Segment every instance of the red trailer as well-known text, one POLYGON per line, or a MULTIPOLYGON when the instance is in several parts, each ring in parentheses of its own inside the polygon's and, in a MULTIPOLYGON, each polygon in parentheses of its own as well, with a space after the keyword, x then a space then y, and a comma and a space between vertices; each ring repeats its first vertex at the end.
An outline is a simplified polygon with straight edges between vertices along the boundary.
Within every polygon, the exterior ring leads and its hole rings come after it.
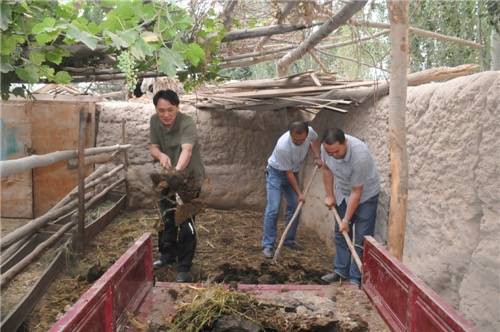
MULTIPOLYGON (((127 319, 127 313, 134 313, 139 320, 146 321, 155 302, 163 303, 165 291, 175 284, 161 282, 154 284, 152 262, 152 244, 150 234, 145 234, 116 262, 66 313, 49 331, 54 332, 77 332, 107 332, 123 330, 127 319)), ((362 288, 392 331, 477 331, 474 326, 427 286, 400 262, 394 259, 386 250, 371 237, 365 239, 365 250, 363 258, 363 277, 362 288)), ((279 292, 283 290, 300 290, 321 296, 326 293, 327 285, 240 285, 237 290, 253 292, 279 292)), ((174 310, 165 305, 165 311, 174 310)))

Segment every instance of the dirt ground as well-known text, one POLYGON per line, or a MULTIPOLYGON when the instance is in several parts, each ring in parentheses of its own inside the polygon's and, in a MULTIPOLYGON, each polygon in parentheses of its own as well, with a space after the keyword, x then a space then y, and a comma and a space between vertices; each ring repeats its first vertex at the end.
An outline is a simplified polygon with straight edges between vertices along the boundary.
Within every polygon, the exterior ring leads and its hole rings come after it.
MULTIPOLYGON (((196 217, 196 224, 198 235, 198 246, 192 270, 194 281, 263 284, 293 283, 298 284, 315 284, 320 282, 320 277, 331 269, 332 253, 317 238, 314 233, 309 231, 304 227, 299 227, 298 242, 304 247, 303 251, 282 250, 279 264, 275 265, 261 255, 260 243, 262 224, 262 212, 242 211, 236 210, 224 211, 208 209, 196 217)), ((70 257, 70 268, 57 278, 33 312, 26 326, 28 331, 46 331, 108 267, 112 265, 127 248, 142 234, 149 231, 153 233, 153 240, 156 246, 156 233, 154 229, 159 214, 154 210, 136 210, 122 213, 102 232, 89 245, 83 257, 74 256, 70 257)), ((370 331, 387 331, 386 327, 362 291, 347 285, 333 285, 331 295, 337 308, 358 316, 360 320, 366 321, 370 331)), ((158 281, 174 281, 176 272, 174 266, 154 272, 158 281)))

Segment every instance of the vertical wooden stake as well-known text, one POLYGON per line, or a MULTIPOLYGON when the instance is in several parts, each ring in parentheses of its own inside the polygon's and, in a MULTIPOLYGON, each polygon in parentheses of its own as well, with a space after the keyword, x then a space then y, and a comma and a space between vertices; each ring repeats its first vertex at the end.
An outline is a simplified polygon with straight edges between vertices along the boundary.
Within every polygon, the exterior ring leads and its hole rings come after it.
MULTIPOLYGON (((125 199, 126 208, 128 208, 129 204, 129 184, 127 179, 128 165, 129 164, 128 155, 127 149, 123 149, 124 166, 125 174, 125 181, 126 201, 125 199)), ((122 144, 127 144, 126 123, 126 119, 122 117, 122 144)))
POLYGON ((408 52, 409 48, 408 29, 408 0, 388 0, 389 15, 391 26, 390 30, 391 46, 391 69, 389 103, 389 135, 391 170, 391 192, 388 231, 388 249, 392 255, 401 260, 403 255, 406 221, 406 213, 408 190, 408 172, 406 134, 406 113, 408 52))
POLYGON ((79 125, 78 148, 78 233, 77 237, 76 246, 77 250, 83 251, 85 248, 85 191, 84 187, 85 171, 84 151, 85 147, 86 135, 86 131, 87 113, 81 108, 79 116, 79 125))

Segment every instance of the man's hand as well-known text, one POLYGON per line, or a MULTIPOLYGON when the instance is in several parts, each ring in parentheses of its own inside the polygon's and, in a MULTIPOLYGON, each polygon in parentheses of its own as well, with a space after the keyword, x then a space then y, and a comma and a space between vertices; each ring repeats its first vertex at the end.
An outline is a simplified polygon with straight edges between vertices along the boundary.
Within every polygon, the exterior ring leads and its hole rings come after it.
POLYGON ((171 169, 172 165, 171 164, 171 160, 166 154, 162 153, 159 158, 160 165, 168 170, 171 169))
POLYGON ((299 203, 302 202, 304 203, 305 201, 305 197, 303 193, 299 193, 297 197, 297 199, 299 203))
POLYGON ((327 206, 330 211, 336 204, 335 198, 332 196, 326 196, 324 202, 326 206, 327 206))
POLYGON ((320 168, 324 166, 324 164, 322 160, 320 159, 322 158, 316 157, 314 159, 314 164, 320 168))
POLYGON ((341 224, 339 228, 339 230, 341 233, 345 231, 348 232, 349 230, 349 224, 346 220, 342 220, 341 224))

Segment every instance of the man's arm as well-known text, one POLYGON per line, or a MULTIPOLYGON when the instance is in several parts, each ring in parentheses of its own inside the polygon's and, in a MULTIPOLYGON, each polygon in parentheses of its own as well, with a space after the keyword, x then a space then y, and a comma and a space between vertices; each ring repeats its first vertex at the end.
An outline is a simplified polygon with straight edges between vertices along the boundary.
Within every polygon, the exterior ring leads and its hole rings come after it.
POLYGON ((182 144, 181 147, 181 153, 178 160, 176 167, 175 165, 175 170, 177 171, 181 171, 185 169, 186 169, 189 164, 192 154, 193 149, 193 145, 191 144, 182 144))
POLYGON ((297 198, 299 202, 304 202, 305 200, 305 198, 299 187, 297 180, 293 172, 294 171, 286 171, 286 174, 288 181, 292 187, 293 191, 297 194, 298 197, 297 198))
POLYGON ((165 153, 161 152, 160 147, 159 145, 155 144, 150 144, 150 153, 155 159, 159 160, 161 166, 167 169, 169 169, 172 167, 170 158, 165 153))
POLYGON ((326 196, 325 199, 325 204, 330 210, 335 204, 336 206, 336 201, 333 188, 334 188, 334 178, 333 174, 329 168, 324 166, 322 170, 323 184, 325 191, 326 196))
POLYGON ((363 190, 363 186, 359 186, 355 187, 352 187, 351 192, 348 199, 347 207, 345 215, 342 221, 342 224, 341 231, 346 230, 346 232, 349 228, 348 226, 355 212, 359 205, 361 196, 363 190))

